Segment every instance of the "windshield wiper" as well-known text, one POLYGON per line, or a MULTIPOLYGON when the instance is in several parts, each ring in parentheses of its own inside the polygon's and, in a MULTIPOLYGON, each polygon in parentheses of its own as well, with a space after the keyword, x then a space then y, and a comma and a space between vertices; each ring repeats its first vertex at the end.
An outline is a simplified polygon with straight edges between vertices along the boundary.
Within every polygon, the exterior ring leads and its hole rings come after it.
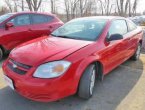
POLYGON ((52 34, 51 33, 52 36, 64 38, 72 39, 83 40, 82 38, 77 37, 73 37, 62 35, 57 35, 59 36, 52 34))
POLYGON ((57 35, 51 34, 49 35, 57 37, 57 35))
POLYGON ((51 34, 52 36, 64 38, 75 39, 76 39, 76 38, 68 36, 62 35, 57 35, 51 34))
POLYGON ((67 38, 72 38, 68 36, 64 36, 60 35, 59 37, 59 35, 56 37, 67 38))
POLYGON ((71 38, 69 36, 59 35, 50 34, 52 35, 52 36, 64 38, 71 38))

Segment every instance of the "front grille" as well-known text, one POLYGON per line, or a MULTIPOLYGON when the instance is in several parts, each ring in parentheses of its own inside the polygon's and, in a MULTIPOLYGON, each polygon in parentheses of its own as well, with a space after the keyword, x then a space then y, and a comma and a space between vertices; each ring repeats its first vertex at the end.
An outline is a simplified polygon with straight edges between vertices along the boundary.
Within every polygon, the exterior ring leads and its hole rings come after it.
POLYGON ((8 63, 8 67, 14 72, 19 74, 22 75, 26 74, 27 71, 21 70, 17 68, 15 68, 11 65, 13 64, 8 63))
POLYGON ((27 65, 17 62, 12 59, 9 60, 16 65, 25 69, 30 69, 32 67, 28 65, 27 65))
POLYGON ((32 67, 28 65, 27 65, 17 62, 12 59, 9 59, 8 64, 7 63, 8 68, 12 70, 14 72, 18 74, 23 75, 27 73, 27 71, 32 67))

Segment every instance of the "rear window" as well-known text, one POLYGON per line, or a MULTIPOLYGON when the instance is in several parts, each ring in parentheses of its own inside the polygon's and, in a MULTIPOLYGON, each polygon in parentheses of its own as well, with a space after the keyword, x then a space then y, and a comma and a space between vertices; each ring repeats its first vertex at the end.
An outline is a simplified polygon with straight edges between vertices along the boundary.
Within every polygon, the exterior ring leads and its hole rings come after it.
POLYGON ((52 16, 42 15, 32 15, 32 22, 33 24, 37 24, 46 23, 52 21, 53 17, 52 16))
POLYGON ((132 31, 136 29, 137 28, 136 24, 131 21, 127 21, 129 31, 132 31))

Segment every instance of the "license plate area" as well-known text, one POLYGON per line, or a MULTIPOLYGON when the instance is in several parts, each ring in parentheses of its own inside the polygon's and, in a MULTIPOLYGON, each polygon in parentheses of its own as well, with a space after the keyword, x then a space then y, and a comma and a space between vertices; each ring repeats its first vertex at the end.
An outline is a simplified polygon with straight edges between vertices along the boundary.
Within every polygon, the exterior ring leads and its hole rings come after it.
POLYGON ((10 88, 14 90, 15 89, 14 86, 12 79, 11 80, 8 76, 4 75, 4 79, 7 84, 10 88))

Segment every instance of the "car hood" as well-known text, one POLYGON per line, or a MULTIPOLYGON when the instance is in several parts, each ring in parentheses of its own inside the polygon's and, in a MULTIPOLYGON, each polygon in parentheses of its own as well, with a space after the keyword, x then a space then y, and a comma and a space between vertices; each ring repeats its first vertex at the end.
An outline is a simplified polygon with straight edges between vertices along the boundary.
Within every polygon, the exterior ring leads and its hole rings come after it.
POLYGON ((10 58, 20 63, 21 63, 33 66, 38 65, 42 63, 45 63, 49 58, 49 61, 59 60, 65 58, 67 56, 68 56, 74 52, 92 43, 91 41, 76 40, 72 39, 61 38, 49 36, 50 37, 44 37, 33 40, 23 44, 15 48, 10 54, 10 58))

